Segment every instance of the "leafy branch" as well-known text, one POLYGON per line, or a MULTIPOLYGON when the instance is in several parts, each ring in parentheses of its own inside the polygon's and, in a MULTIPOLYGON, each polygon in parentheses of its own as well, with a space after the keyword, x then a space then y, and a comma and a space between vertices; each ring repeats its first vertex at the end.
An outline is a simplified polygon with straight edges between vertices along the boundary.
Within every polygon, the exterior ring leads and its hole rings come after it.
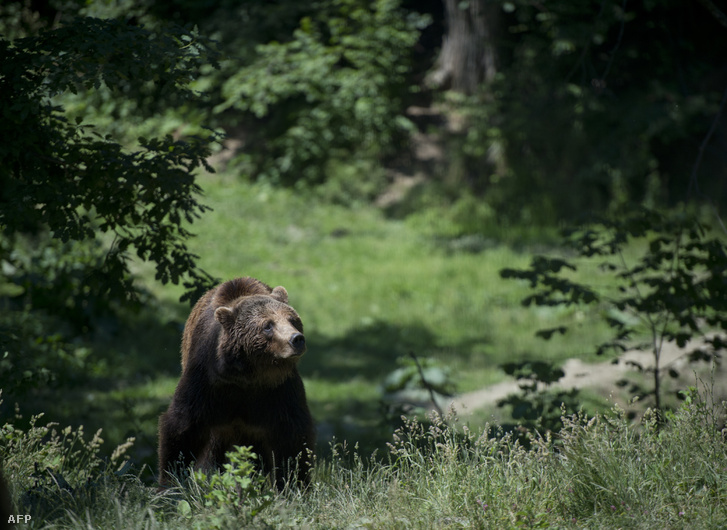
MULTIPOLYGON (((706 227, 696 219, 684 213, 668 215, 644 209, 625 214, 616 220, 604 219, 565 233, 566 243, 582 260, 603 259, 600 270, 613 277, 617 285, 615 292, 597 288, 592 284, 577 283, 563 276, 564 272, 577 270, 571 260, 536 256, 526 270, 505 269, 501 271, 501 277, 526 280, 536 292, 523 300, 523 304, 543 306, 597 304, 607 308, 602 317, 613 332, 611 339, 596 346, 596 354, 601 355, 610 350, 621 352, 633 347, 651 352, 655 365, 648 369, 634 363, 639 370, 652 372, 654 405, 657 410, 663 409, 661 384, 664 368, 661 364, 661 354, 666 343, 673 343, 682 349, 699 337, 701 344, 685 354, 690 361, 718 361, 725 346, 724 336, 716 332, 727 332, 727 254, 724 242, 710 237, 706 227), (632 265, 625 256, 642 246, 645 250, 632 265), (646 343, 638 342, 642 337, 649 337, 646 343)), ((566 333, 567 325, 540 331, 536 335, 548 340, 556 333, 566 333)), ((671 366, 666 372, 674 378, 679 373, 671 366)))
POLYGON ((206 160, 210 143, 217 140, 215 133, 202 137, 139 139, 136 149, 125 148, 109 135, 102 134, 79 118, 69 121, 63 107, 55 103, 57 95, 94 89, 104 85, 119 97, 166 103, 196 100, 201 96, 188 87, 203 64, 216 64, 216 52, 196 34, 174 27, 166 33, 156 33, 118 21, 83 18, 67 25, 14 41, 0 40, 0 97, 4 102, 0 130, 5 140, 0 148, 0 228, 5 237, 49 231, 51 236, 63 242, 95 240, 99 233, 111 232, 113 242, 107 249, 99 272, 107 278, 107 289, 119 288, 129 297, 135 293, 128 280, 131 252, 156 264, 156 278, 164 283, 185 280, 190 296, 211 284, 211 277, 196 267, 196 258, 183 243, 191 235, 181 224, 192 222, 209 209, 197 200, 201 192, 193 173, 199 167, 212 171, 206 160))

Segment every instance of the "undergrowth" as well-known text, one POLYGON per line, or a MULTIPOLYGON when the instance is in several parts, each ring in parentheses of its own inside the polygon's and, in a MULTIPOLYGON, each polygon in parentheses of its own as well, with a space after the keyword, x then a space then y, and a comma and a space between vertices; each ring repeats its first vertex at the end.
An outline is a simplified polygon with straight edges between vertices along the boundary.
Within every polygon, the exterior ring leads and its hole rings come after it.
POLYGON ((361 455, 357 448, 333 443, 331 457, 317 461, 311 485, 303 491, 292 487, 278 494, 264 478, 254 475, 250 451, 241 449, 231 455, 231 464, 220 473, 193 473, 176 487, 162 493, 144 483, 123 462, 123 446, 110 461, 98 457, 99 435, 86 442, 81 429, 54 431, 54 426, 39 427, 36 417, 27 431, 16 430, 10 423, 3 426, 1 452, 16 511, 32 515, 31 528, 238 528, 242 527, 375 528, 532 528, 544 527, 587 528, 619 527, 640 528, 718 528, 727 524, 727 458, 724 422, 727 403, 711 403, 711 394, 690 389, 681 408, 670 414, 663 425, 648 413, 640 424, 630 422, 619 408, 595 417, 579 414, 564 417, 561 432, 532 439, 531 448, 526 450, 516 438, 490 425, 473 431, 453 416, 432 415, 425 421, 407 418, 389 443, 386 454, 361 455))

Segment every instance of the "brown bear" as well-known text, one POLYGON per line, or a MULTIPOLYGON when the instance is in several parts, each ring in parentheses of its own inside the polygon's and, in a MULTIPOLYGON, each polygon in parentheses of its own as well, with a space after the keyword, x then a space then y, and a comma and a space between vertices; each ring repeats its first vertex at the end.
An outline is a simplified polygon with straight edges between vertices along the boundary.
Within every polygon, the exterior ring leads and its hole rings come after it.
POLYGON ((159 420, 159 447, 160 485, 168 485, 170 470, 182 470, 195 461, 197 467, 208 469, 221 466, 233 445, 251 446, 261 461, 263 470, 274 474, 276 485, 281 489, 290 478, 306 485, 311 465, 310 456, 314 450, 315 431, 297 364, 306 349, 301 318, 289 304, 286 290, 280 286, 272 288, 258 280, 246 276, 226 282, 207 292, 195 305, 185 325, 182 342, 182 374, 169 407, 159 420))

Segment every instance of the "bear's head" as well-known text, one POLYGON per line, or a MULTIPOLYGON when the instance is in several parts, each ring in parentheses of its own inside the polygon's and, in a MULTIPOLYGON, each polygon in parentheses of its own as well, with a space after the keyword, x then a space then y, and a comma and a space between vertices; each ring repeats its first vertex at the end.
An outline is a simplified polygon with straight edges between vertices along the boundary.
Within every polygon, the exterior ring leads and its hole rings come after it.
POLYGON ((215 318, 222 328, 217 355, 218 367, 225 380, 242 380, 266 384, 276 384, 288 377, 299 360, 306 350, 306 344, 301 320, 298 314, 288 303, 288 296, 284 287, 278 286, 268 294, 256 294, 240 297, 229 304, 217 308, 214 313, 215 318))

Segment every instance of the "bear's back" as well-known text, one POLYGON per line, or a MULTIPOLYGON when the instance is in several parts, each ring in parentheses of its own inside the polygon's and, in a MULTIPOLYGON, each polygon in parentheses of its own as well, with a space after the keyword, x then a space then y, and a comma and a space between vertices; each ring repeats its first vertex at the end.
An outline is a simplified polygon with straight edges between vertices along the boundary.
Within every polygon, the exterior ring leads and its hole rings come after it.
POLYGON ((233 302, 240 297, 254 295, 269 295, 273 290, 266 284, 254 278, 248 277, 243 277, 228 281, 222 284, 209 292, 213 294, 212 306, 213 305, 213 311, 219 307, 232 305, 233 302))

